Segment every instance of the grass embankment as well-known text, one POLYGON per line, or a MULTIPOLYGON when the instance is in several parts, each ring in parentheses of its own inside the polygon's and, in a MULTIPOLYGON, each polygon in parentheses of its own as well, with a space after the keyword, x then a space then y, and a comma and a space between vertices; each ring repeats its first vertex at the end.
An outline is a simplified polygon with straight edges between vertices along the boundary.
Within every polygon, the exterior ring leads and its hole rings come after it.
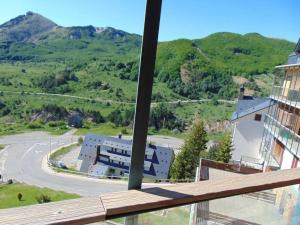
POLYGON ((68 153, 72 150, 77 146, 79 145, 77 144, 72 144, 72 145, 65 147, 63 147, 58 150, 54 152, 50 155, 50 160, 56 161, 60 159, 60 158, 68 153))
POLYGON ((38 204, 36 198, 41 195, 46 195, 50 197, 52 202, 53 201, 58 201, 70 199, 79 198, 80 196, 76 194, 71 194, 60 191, 56 191, 46 188, 41 188, 21 183, 17 183, 13 184, 10 184, 0 185, 0 209, 16 207, 24 206, 29 205, 38 204), (17 196, 19 192, 23 196, 21 201, 19 201, 17 196))

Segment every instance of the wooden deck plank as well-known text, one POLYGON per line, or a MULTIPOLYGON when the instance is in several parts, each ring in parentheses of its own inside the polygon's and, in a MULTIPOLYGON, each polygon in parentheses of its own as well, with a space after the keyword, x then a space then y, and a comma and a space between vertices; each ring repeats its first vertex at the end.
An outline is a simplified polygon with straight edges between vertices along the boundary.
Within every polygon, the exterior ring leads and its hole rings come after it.
POLYGON ((105 210, 102 205, 101 201, 99 197, 88 198, 84 198, 51 203, 15 208, 0 210, 0 224, 4 224, 8 225, 13 224, 35 225, 46 224, 56 225, 61 224, 84 224, 93 222, 97 221, 101 221, 105 220, 105 210))
POLYGON ((24 207, 0 210, 0 224, 25 224, 35 225, 44 224, 59 225, 66 224, 84 224, 101 221, 115 217, 119 217, 128 214, 137 213, 181 205, 227 197, 281 187, 300 183, 300 168, 288 170, 239 176, 219 180, 203 181, 195 183, 181 184, 150 188, 141 190, 134 190, 104 194, 100 197, 84 198, 52 203, 24 207))

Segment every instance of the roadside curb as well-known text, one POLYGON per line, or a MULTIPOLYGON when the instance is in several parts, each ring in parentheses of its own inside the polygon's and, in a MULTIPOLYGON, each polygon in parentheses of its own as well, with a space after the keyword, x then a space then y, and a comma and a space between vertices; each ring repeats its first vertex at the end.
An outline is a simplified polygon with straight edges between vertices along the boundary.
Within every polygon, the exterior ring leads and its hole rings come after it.
POLYGON ((127 186, 127 182, 123 181, 116 180, 100 179, 94 177, 81 175, 72 174, 64 172, 58 172, 54 170, 53 169, 48 163, 48 159, 50 158, 50 155, 59 150, 62 148, 70 146, 77 143, 78 142, 74 142, 69 144, 61 146, 60 147, 55 149, 49 153, 43 157, 41 167, 42 170, 47 173, 50 174, 63 177, 68 177, 83 180, 93 180, 96 182, 106 183, 121 184, 126 184, 127 186))

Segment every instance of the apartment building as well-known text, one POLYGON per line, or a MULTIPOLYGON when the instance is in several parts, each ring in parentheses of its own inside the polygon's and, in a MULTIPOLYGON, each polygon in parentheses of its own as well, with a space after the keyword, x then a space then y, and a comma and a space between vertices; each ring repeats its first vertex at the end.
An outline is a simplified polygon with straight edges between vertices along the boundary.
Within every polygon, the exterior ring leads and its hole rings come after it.
MULTIPOLYGON (((100 136, 92 134, 86 135, 78 158, 82 161, 80 171, 95 176, 123 176, 129 173, 129 170, 131 159, 132 141, 123 139, 119 135, 119 138, 104 136, 100 136)), ((144 164, 144 176, 156 179, 168 179, 169 170, 174 156, 173 149, 148 143, 146 149, 144 164)))
MULTIPOLYGON (((280 170, 300 167, 299 158, 300 160, 300 39, 293 52, 288 58, 287 64, 276 67, 276 74, 273 89, 270 97, 275 103, 269 107, 264 123, 264 129, 262 141, 260 148, 260 155, 264 162, 264 171, 280 170)), ((295 204, 299 205, 300 200, 299 195, 299 185, 294 185, 279 190, 275 190, 276 196, 276 203, 285 220, 290 224, 295 224, 295 221, 299 221, 299 207, 292 208, 290 205, 295 204)))
POLYGON ((287 169, 297 167, 299 163, 298 163, 300 156, 300 41, 299 41, 293 53, 289 56, 287 65, 276 66, 276 76, 272 92, 270 98, 276 102, 276 104, 270 106, 264 123, 264 132, 260 150, 260 154, 265 163, 265 170, 287 169))

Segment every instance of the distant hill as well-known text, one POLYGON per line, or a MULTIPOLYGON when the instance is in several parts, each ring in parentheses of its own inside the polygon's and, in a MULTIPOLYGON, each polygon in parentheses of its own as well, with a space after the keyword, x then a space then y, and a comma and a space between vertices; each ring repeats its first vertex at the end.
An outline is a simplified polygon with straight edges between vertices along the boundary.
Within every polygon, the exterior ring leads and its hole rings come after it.
POLYGON ((29 12, 25 15, 21 15, 1 25, 0 26, 0 42, 6 42, 10 43, 13 42, 17 42, 34 41, 34 40, 39 38, 39 36, 54 29, 57 25, 55 23, 48 19, 36 13, 29 12))
POLYGON ((157 70, 159 79, 165 82, 178 93, 195 98, 201 93, 217 94, 226 98, 235 95, 237 88, 234 88, 232 76, 242 76, 248 78, 252 78, 252 88, 259 90, 260 87, 253 81, 253 77, 258 75, 272 73, 274 69, 274 66, 282 64, 286 62, 288 56, 294 48, 295 43, 280 39, 268 38, 256 33, 251 33, 243 35, 233 33, 224 32, 213 34, 205 38, 192 40, 183 39, 167 42, 160 43, 158 51, 157 70))
MULTIPOLYGON (((272 73, 274 66, 284 63, 294 47, 295 43, 280 39, 268 38, 256 33, 251 33, 243 35, 233 33, 224 32, 213 34, 205 38, 192 40, 182 39, 159 43, 156 70, 157 82, 163 82, 175 93, 188 98, 196 99, 216 96, 222 98, 234 98, 237 93, 237 85, 232 77, 244 77, 249 79, 248 88, 254 90, 258 94, 264 93, 259 83, 260 75, 272 73)), ((137 71, 141 41, 141 36, 112 28, 100 28, 92 26, 72 27, 63 27, 36 13, 29 12, 25 15, 21 15, 1 25, 0 26, 0 62, 4 63, 11 62, 36 63, 41 67, 46 63, 55 63, 61 66, 70 67, 78 72, 91 68, 99 74, 106 73, 123 80, 137 81, 137 71)), ((69 87, 68 92, 75 92, 69 87)), ((55 92, 59 89, 50 89, 55 92)))

